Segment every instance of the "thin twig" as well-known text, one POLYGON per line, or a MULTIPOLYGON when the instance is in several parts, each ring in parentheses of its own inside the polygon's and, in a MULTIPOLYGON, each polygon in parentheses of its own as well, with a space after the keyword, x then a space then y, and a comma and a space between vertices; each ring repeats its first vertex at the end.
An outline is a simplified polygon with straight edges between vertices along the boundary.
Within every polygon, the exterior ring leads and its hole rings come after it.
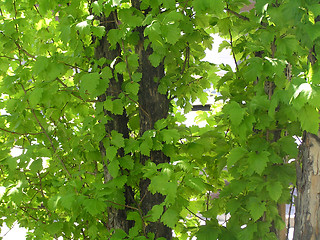
POLYGON ((21 133, 8 130, 0 127, 0 130, 8 133, 19 135, 24 135, 22 136, 29 135, 39 135, 44 133, 45 132, 33 133, 28 133, 30 132, 25 133, 21 133))
POLYGON ((235 53, 233 47, 233 40, 232 36, 231 31, 229 28, 230 41, 231 49, 232 53, 236 68, 237 72, 239 72, 238 64, 236 58, 235 53))
POLYGON ((182 11, 185 11, 186 8, 189 1, 190 0, 186 0, 185 3, 184 7, 183 7, 182 11))
POLYGON ((246 21, 250 21, 250 19, 249 18, 242 15, 232 10, 227 7, 228 8, 223 9, 230 13, 236 16, 241 19, 246 21))
POLYGON ((112 203, 112 204, 127 208, 132 209, 138 211, 140 210, 138 208, 127 205, 120 204, 112 201, 106 200, 106 202, 112 203))
POLYGON ((20 60, 17 58, 10 57, 8 56, 0 55, 0 58, 7 58, 11 60, 20 60))
POLYGON ((206 219, 196 214, 186 207, 187 210, 196 217, 203 221, 206 221, 206 219))

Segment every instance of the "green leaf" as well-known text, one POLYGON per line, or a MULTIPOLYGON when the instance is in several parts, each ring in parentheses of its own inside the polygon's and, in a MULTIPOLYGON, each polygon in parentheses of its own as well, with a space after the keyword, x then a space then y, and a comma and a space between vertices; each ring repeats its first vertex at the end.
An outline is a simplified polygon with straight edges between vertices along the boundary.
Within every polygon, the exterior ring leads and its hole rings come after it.
POLYGON ((199 230, 196 234, 197 240, 209 240, 218 239, 218 236, 220 232, 220 229, 218 227, 210 225, 202 225, 204 226, 200 226, 199 230))
POLYGON ((263 151, 260 153, 253 152, 249 153, 248 161, 249 165, 248 170, 248 174, 252 174, 254 172, 258 173, 260 175, 262 174, 264 170, 267 166, 268 161, 269 163, 269 158, 267 157, 271 154, 270 153, 266 151, 263 151))
POLYGON ((114 130, 112 130, 111 133, 111 143, 117 147, 120 148, 125 146, 124 141, 123 135, 114 130))
POLYGON ((40 158, 38 158, 32 162, 30 166, 30 171, 34 173, 41 171, 43 167, 42 163, 42 159, 40 158))
POLYGON ((108 170, 110 174, 113 178, 116 178, 118 176, 120 168, 119 165, 119 161, 116 159, 115 159, 109 163, 107 167, 108 167, 108 170))
POLYGON ((247 202, 247 207, 254 221, 256 221, 261 217, 262 217, 265 211, 266 211, 265 202, 263 202, 257 198, 255 197, 250 197, 247 202))
POLYGON ((308 104, 307 104, 303 107, 302 107, 298 115, 298 119, 300 120, 302 129, 314 134, 317 134, 319 127, 319 113, 317 109, 313 107, 308 104))
POLYGON ((140 85, 138 83, 134 82, 130 83, 132 82, 128 83, 125 86, 125 90, 126 92, 131 94, 136 95, 138 94, 140 85))
POLYGON ((142 229, 142 220, 140 214, 137 212, 129 212, 127 216, 127 220, 131 220, 135 221, 135 226, 131 228, 130 228, 129 232, 129 236, 132 238, 137 236, 142 229))
POLYGON ((149 56, 149 61, 150 61, 153 67, 157 67, 159 66, 162 59, 162 58, 163 57, 158 54, 154 52, 149 56))
POLYGON ((154 205, 147 215, 150 216, 151 221, 156 222, 161 216, 164 210, 164 204, 159 204, 161 205, 154 205))
POLYGON ((121 99, 116 99, 112 102, 113 106, 112 111, 115 115, 122 115, 123 113, 124 107, 121 99))
POLYGON ((59 202, 61 198, 61 196, 59 195, 58 195, 51 197, 48 201, 48 207, 50 210, 54 210, 56 209, 59 202))
POLYGON ((232 149, 229 154, 227 162, 228 163, 227 165, 230 170, 232 166, 239 160, 245 156, 248 152, 247 150, 241 147, 237 147, 237 148, 232 149))
POLYGON ((297 143, 296 143, 294 138, 290 136, 284 136, 286 137, 282 137, 278 142, 280 145, 282 150, 291 157, 294 158, 298 156, 298 148, 297 143))
POLYGON ((41 103, 42 96, 44 91, 42 88, 37 88, 35 89, 30 93, 29 98, 30 107, 35 108, 37 104, 41 103))
POLYGON ((91 225, 88 229, 88 234, 90 238, 95 239, 96 239, 97 235, 97 234, 99 231, 99 230, 96 225, 91 225))
POLYGON ((176 225, 179 218, 179 214, 173 207, 169 207, 162 216, 161 218, 161 222, 162 222, 167 226, 171 228, 174 228, 175 224, 176 225))
POLYGON ((167 144, 174 143, 180 139, 180 135, 177 129, 162 129, 160 133, 163 139, 167 144))
POLYGON ((95 72, 96 73, 89 73, 85 74, 81 77, 80 88, 80 92, 83 96, 86 94, 93 95, 91 96, 96 97, 96 93, 97 87, 100 81, 100 77, 99 73, 95 72))
POLYGON ((157 121, 154 126, 156 130, 160 130, 165 128, 167 125, 167 123, 166 119, 161 119, 157 121))
POLYGON ((113 233, 111 238, 109 239, 112 240, 119 240, 124 239, 128 236, 127 235, 124 231, 125 230, 119 229, 115 229, 114 233, 113 233))
POLYGON ((223 110, 230 118, 231 122, 235 127, 238 126, 239 126, 243 119, 246 111, 245 110, 244 108, 243 108, 237 103, 233 101, 232 101, 226 105, 225 106, 223 109, 223 110))
POLYGON ((100 15, 102 11, 102 7, 99 2, 100 1, 95 1, 91 3, 92 11, 95 15, 100 15))
POLYGON ((100 39, 105 35, 105 27, 103 26, 93 26, 92 29, 92 33, 100 39))
POLYGON ((87 199, 83 201, 83 206, 86 211, 93 216, 95 216, 104 211, 105 211, 106 205, 103 201, 101 201, 98 199, 87 199))
POLYGON ((113 146, 109 146, 107 147, 106 148, 106 155, 107 159, 111 161, 116 157, 117 153, 117 148, 113 146))
POLYGON ((267 183, 267 191, 268 191, 271 198, 273 200, 277 202, 279 199, 282 193, 283 186, 282 185, 280 182, 276 182, 270 181, 267 183))
POLYGON ((127 155, 119 159, 120 166, 123 168, 127 169, 132 170, 134 166, 134 157, 129 155, 127 155))

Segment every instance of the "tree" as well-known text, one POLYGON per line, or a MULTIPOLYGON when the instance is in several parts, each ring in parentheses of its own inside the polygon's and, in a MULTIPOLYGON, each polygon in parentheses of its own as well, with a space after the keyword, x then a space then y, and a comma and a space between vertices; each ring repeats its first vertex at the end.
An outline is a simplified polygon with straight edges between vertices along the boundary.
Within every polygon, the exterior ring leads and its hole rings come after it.
MULTIPOLYGON (((0 126, 1 221, 10 226, 16 221, 29 229, 28 239, 52 239, 60 237, 68 239, 187 239, 195 236, 200 239, 285 239, 285 225, 281 206, 289 202, 296 182, 295 171, 300 169, 300 162, 291 161, 299 156, 296 140, 305 133, 304 143, 301 148, 303 170, 297 181, 298 199, 302 199, 300 193, 308 184, 302 185, 299 179, 308 179, 310 170, 304 166, 314 149, 309 143, 314 140, 319 128, 319 98, 317 53, 319 5, 317 1, 288 0, 260 1, 248 12, 241 11, 251 1, 243 0, 222 1, 216 0, 179 0, 39 1, 15 0, 1 2, 0 35, 0 108, 2 112, 0 126), (236 65, 235 72, 227 65, 216 66, 203 60, 206 48, 211 48, 213 32, 227 39, 219 48, 230 48, 236 65), (198 119, 208 122, 204 128, 196 126, 186 127, 184 114, 191 110, 193 101, 199 98, 203 106, 207 101, 207 89, 217 89, 220 93, 210 111, 199 114, 198 119), (221 213, 231 213, 230 218, 223 227, 215 218, 221 213), (12 149, 21 149, 21 155, 12 156, 12 149), (215 74, 220 70, 226 71, 222 78, 215 74)), ((298 200, 297 212, 302 219, 309 212, 299 210, 305 200, 298 200)), ((317 186, 310 185, 316 189, 304 197, 316 202, 317 186)), ((310 222, 311 236, 317 233, 317 222, 310 222)), ((316 205, 311 214, 320 214, 316 205)), ((316 181, 319 172, 312 171, 316 181)))

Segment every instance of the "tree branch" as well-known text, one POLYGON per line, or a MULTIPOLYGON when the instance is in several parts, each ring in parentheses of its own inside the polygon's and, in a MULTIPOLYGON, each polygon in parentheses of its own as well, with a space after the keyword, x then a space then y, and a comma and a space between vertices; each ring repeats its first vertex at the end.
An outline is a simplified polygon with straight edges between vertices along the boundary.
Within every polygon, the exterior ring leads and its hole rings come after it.
POLYGON ((27 133, 29 132, 25 133, 21 133, 8 130, 0 127, 0 130, 5 132, 13 134, 26 136, 27 135, 39 135, 45 133, 43 131, 38 133, 27 133))
POLYGON ((227 7, 228 8, 223 9, 230 13, 236 16, 241 19, 246 21, 250 21, 250 19, 232 10, 227 7))

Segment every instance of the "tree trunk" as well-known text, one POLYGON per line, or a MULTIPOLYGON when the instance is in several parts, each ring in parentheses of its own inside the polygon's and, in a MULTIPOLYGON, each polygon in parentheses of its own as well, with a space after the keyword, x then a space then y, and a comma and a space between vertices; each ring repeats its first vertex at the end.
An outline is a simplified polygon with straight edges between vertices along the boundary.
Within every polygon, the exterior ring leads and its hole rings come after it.
MULTIPOLYGON (((108 221, 106 224, 108 229, 121 229, 128 233, 130 228, 133 227, 133 222, 127 220, 127 214, 126 209, 118 209, 111 206, 108 210, 108 221)), ((112 130, 114 130, 122 134, 124 138, 129 138, 128 119, 126 115, 126 111, 124 111, 122 115, 116 115, 104 109, 104 114, 112 118, 105 126, 106 135, 109 136, 112 130)), ((95 48, 95 55, 96 59, 105 58, 108 60, 112 61, 121 55, 121 49, 119 45, 114 49, 110 50, 110 44, 107 39, 107 34, 99 41, 99 45, 95 48)), ((101 96, 97 99, 102 102, 105 101, 107 96, 111 97, 113 100, 118 98, 118 96, 121 92, 121 88, 123 81, 123 75, 118 74, 116 79, 114 75, 110 80, 108 90, 107 88, 106 93, 101 96)), ((100 21, 105 27, 107 33, 112 29, 116 29, 117 27, 116 20, 114 16, 116 16, 116 12, 111 12, 109 16, 106 19, 104 16, 100 17, 100 21)), ((125 186, 124 193, 126 201, 126 205, 132 205, 133 199, 134 199, 132 189, 126 185, 125 186)), ((107 165, 108 164, 105 159, 103 163, 104 169, 104 182, 112 181, 112 177, 108 171, 107 165)), ((104 160, 106 155, 106 150, 102 142, 100 142, 100 151, 104 160)), ((123 149, 118 149, 118 156, 123 157, 124 153, 123 149)))
POLYGON ((295 221, 294 240, 316 240, 320 239, 320 131, 317 135, 309 133, 304 133, 303 142, 300 148, 300 158, 296 161, 297 173, 297 192, 295 221))
MULTIPOLYGON (((152 53, 152 49, 149 47, 144 51, 143 43, 138 45, 136 50, 139 54, 140 70, 142 74, 138 96, 139 96, 140 130, 140 136, 146 131, 153 129, 156 121, 160 119, 168 117, 169 101, 167 96, 159 93, 158 90, 159 81, 164 75, 164 68, 163 64, 155 68, 151 64, 148 58, 152 53)), ((149 179, 144 180, 141 180, 140 185, 141 207, 143 214, 146 215, 152 208, 155 205, 161 204, 164 200, 164 196, 158 193, 152 194, 147 190, 150 183, 149 179)), ((146 232, 154 232, 156 238, 163 237, 170 240, 172 236, 171 229, 159 222, 149 223, 146 229, 146 232)), ((148 159, 157 164, 167 162, 170 160, 160 151, 151 151, 150 157, 141 155, 141 163, 144 164, 148 159)), ((141 41, 143 41, 143 33, 141 30, 141 41)))
MULTIPOLYGON (((167 96, 159 93, 158 91, 159 81, 165 76, 164 66, 162 62, 158 67, 153 67, 149 60, 149 56, 154 52, 150 46, 150 44, 145 50, 144 43, 146 39, 144 36, 144 27, 140 27, 136 30, 139 31, 140 39, 135 51, 139 56, 139 70, 142 74, 142 78, 140 82, 140 87, 138 95, 139 99, 140 129, 140 135, 149 130, 152 130, 156 121, 167 117, 169 109, 169 100, 167 96)), ((147 189, 150 183, 150 179, 143 179, 140 183, 141 210, 145 216, 152 208, 155 205, 161 204, 166 197, 158 193, 153 194, 147 189)), ((159 221, 149 223, 146 228, 146 233, 150 232, 155 234, 155 238, 163 237, 166 239, 172 239, 172 230, 159 221)), ((156 164, 164 163, 169 161, 168 157, 164 155, 161 151, 151 151, 150 157, 141 155, 141 163, 145 164, 146 160, 150 160, 156 164)), ((132 5, 139 10, 140 7, 140 0, 133 0, 132 5)), ((148 10, 144 12, 147 14, 148 10)))

